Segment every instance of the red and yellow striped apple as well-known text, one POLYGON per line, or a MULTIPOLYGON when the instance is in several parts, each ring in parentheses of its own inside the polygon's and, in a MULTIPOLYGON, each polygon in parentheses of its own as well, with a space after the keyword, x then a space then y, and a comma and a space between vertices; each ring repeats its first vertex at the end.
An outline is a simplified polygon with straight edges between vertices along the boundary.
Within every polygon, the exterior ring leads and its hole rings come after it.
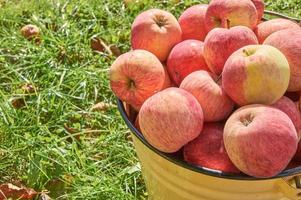
POLYGON ((225 63, 230 55, 235 51, 247 45, 258 44, 256 36, 252 30, 246 27, 242 26, 237 26, 229 29, 221 28, 217 28, 209 32, 205 40, 204 45, 204 56, 210 70, 217 75, 221 74, 225 63))
POLYGON ((189 163, 195 165, 225 172, 234 173, 240 173, 240 172, 231 161, 225 149, 223 139, 223 131, 224 125, 220 123, 205 123, 203 129, 201 133, 197 138, 185 145, 183 150, 184 156, 184 160, 189 163))
POLYGON ((131 44, 133 49, 143 49, 148 51, 152 53, 157 56, 159 60, 163 62, 167 59, 168 55, 173 47, 174 46, 181 41, 181 37, 182 33, 181 28, 176 18, 169 12, 158 9, 151 9, 146 11, 145 11, 138 15, 134 21, 132 25, 131 32, 131 44))
POLYGON ((222 75, 222 85, 227 94, 238 104, 242 106, 250 104, 265 104, 269 105, 274 103, 282 97, 287 90, 290 78, 290 68, 287 60, 283 54, 277 49, 268 45, 250 45, 242 48, 233 53, 226 62, 222 75))
POLYGON ((144 102, 139 113, 139 123, 142 134, 149 143, 162 152, 172 153, 177 151, 190 141, 194 139, 201 133, 203 126, 203 114, 202 109, 198 102, 193 95, 182 89, 176 88, 168 88, 152 96, 144 102))
POLYGON ((298 107, 296 105, 292 100, 287 97, 283 96, 283 97, 273 104, 271 106, 278 109, 282 111, 289 116, 293 123, 296 129, 299 139, 301 136, 301 114, 298 107))
POLYGON ((209 71, 205 60, 203 55, 203 51, 204 43, 200 41, 196 40, 186 40, 176 45, 172 50, 168 58, 167 63, 167 69, 171 78, 176 85, 179 86, 184 78, 191 73, 198 70, 205 70, 209 71))
POLYGON ((291 73, 289 86, 288 87, 288 91, 301 91, 301 37, 301 28, 298 28, 294 29, 287 29, 278 31, 270 35, 264 42, 264 44, 273 46, 280 50, 283 53, 287 59, 289 63, 291 73))
POLYGON ((298 143, 298 138, 296 130, 291 120, 284 112, 272 107, 260 105, 251 105, 242 107, 235 112, 227 121, 224 130, 224 142, 226 150, 231 160, 238 169, 251 176, 262 178, 267 178, 275 176, 285 169, 296 152, 298 143))
POLYGON ((205 18, 205 25, 208 32, 215 28, 228 28, 241 25, 248 27, 253 30, 257 24, 258 16, 257 11, 255 6, 251 0, 211 0, 208 7, 205 18))
POLYGON ((261 21, 264 14, 265 5, 263 0, 251 0, 254 4, 256 8, 257 12, 258 19, 257 23, 259 24, 261 21))
POLYGON ((165 75, 163 66, 157 58, 151 53, 147 51, 143 50, 133 50, 118 57, 114 62, 110 68, 110 82, 111 88, 115 95, 120 99, 133 106, 137 110, 139 110, 144 101, 151 96, 162 89, 164 83, 165 75))
POLYGON ((290 20, 285 19, 281 18, 276 18, 278 19, 272 19, 259 24, 255 30, 259 43, 262 44, 268 36, 272 35, 271 34, 281 30, 295 28, 300 28, 300 26, 296 23, 290 20))
POLYGON ((206 71, 200 70, 202 71, 197 71, 192 73, 185 78, 181 83, 180 88, 184 89, 194 95, 200 104, 203 110, 204 116, 204 122, 215 122, 223 120, 228 117, 231 113, 234 107, 234 102, 230 99, 222 88, 219 79, 218 81, 218 76, 212 73, 206 71))
POLYGON ((181 27, 182 31, 182 38, 183 40, 192 39, 203 41, 204 41, 205 38, 207 34, 207 31, 205 27, 205 16, 207 9, 208 5, 204 4, 199 4, 201 5, 196 5, 189 8, 185 10, 179 18, 178 21, 181 27))

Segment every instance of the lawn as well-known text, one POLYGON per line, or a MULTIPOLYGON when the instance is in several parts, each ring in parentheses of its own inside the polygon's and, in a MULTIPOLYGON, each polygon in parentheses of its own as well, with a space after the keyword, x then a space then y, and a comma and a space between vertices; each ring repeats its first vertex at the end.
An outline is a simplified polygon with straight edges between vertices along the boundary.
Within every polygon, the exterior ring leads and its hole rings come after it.
MULTIPOLYGON (((8 183, 21 184, 39 191, 47 190, 53 199, 91 199, 104 200, 147 199, 147 195, 139 167, 139 162, 136 156, 130 136, 130 132, 121 118, 116 106, 116 99, 109 88, 108 71, 110 66, 116 57, 107 51, 99 53, 91 50, 90 43, 92 37, 98 37, 103 39, 107 45, 114 45, 124 52, 129 50, 130 27, 136 15, 143 10, 154 7, 165 9, 172 12, 177 18, 183 10, 191 5, 209 2, 192 0, 183 1, 169 0, 147 0, 127 6, 120 0, 0 0, 0 179, 0 183, 8 183), (20 28, 26 24, 36 24, 42 31, 42 43, 38 45, 23 38, 20 33, 20 28), (105 108, 92 109, 93 105, 103 102, 105 108)), ((285 13, 291 16, 301 17, 301 7, 300 0, 267 0, 267 9, 285 13)))

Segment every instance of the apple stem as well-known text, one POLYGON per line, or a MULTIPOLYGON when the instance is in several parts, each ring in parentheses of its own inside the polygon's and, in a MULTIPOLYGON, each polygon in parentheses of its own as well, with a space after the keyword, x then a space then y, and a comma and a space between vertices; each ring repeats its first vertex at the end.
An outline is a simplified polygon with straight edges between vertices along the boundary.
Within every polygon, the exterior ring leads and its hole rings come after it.
POLYGON ((252 54, 250 53, 245 49, 243 49, 243 53, 247 55, 248 56, 250 56, 252 54))
POLYGON ((129 80, 128 86, 130 90, 131 89, 135 88, 135 82, 133 80, 129 80))
POLYGON ((218 81, 222 78, 222 74, 220 74, 216 80, 215 82, 218 83, 218 81))
POLYGON ((226 21, 226 28, 229 29, 231 28, 230 21, 228 18, 226 21))

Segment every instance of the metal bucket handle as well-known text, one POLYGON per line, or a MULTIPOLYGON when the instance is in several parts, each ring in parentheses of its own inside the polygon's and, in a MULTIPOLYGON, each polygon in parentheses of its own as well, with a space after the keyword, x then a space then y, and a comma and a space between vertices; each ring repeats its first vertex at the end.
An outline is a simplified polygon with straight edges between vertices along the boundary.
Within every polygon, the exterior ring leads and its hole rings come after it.
POLYGON ((279 180, 277 183, 278 190, 287 198, 291 200, 301 200, 301 177, 300 179, 301 174, 298 175, 287 177, 280 179, 279 180))

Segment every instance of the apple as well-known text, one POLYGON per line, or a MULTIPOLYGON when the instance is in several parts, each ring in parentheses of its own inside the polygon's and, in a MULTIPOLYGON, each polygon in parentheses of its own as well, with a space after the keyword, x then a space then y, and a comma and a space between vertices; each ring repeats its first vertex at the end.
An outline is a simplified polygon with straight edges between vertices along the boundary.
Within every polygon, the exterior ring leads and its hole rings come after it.
POLYGON ((191 73, 198 70, 209 70, 203 55, 203 51, 204 43, 200 41, 196 40, 186 40, 176 45, 171 51, 167 61, 167 69, 171 78, 176 85, 179 86, 184 78, 191 73))
POLYGON ((235 51, 247 45, 258 44, 256 36, 252 30, 246 27, 241 26, 237 26, 229 29, 221 28, 216 28, 210 32, 208 34, 205 40, 204 45, 204 56, 210 70, 217 75, 221 74, 225 63, 230 55, 235 51))
POLYGON ((223 139, 223 131, 224 125, 220 123, 205 123, 203 129, 202 133, 195 139, 190 142, 184 146, 183 155, 184 153, 184 160, 189 163, 195 165, 225 172, 232 173, 240 173, 240 172, 231 161, 225 149, 223 139))
POLYGON ((192 73, 185 78, 181 83, 180 88, 184 89, 194 95, 200 104, 203 110, 204 118, 204 122, 215 122, 223 120, 228 117, 231 113, 234 107, 234 102, 229 98, 225 92, 221 87, 220 81, 218 80, 218 76, 212 73, 206 71, 200 70, 202 71, 197 71, 192 73))
POLYGON ((204 41, 205 38, 207 34, 207 32, 205 28, 205 16, 208 6, 207 4, 199 4, 201 5, 196 5, 189 8, 183 12, 178 21, 181 27, 182 33, 182 38, 183 40, 192 39, 203 41, 204 41))
POLYGON ((263 0, 251 0, 255 6, 257 11, 258 19, 257 23, 259 24, 261 21, 264 14, 265 5, 263 0))
POLYGON ((138 15, 134 21, 132 25, 131 32, 131 44, 133 49, 143 49, 148 51, 152 53, 157 56, 160 61, 164 62, 167 58, 171 50, 177 43, 181 42, 181 37, 182 33, 181 28, 176 18, 169 12, 157 9, 152 9, 145 11, 138 15))
POLYGON ((201 133, 203 126, 203 114, 202 109, 198 102, 193 95, 182 89, 178 88, 169 88, 157 93, 146 100, 143 104, 139 113, 139 122, 141 131, 147 141, 160 151, 168 153, 173 153, 181 149, 186 144, 197 137, 201 133))
POLYGON ((269 105, 274 103, 282 97, 287 89, 290 78, 290 68, 288 62, 283 54, 277 49, 268 45, 248 45, 236 51, 230 56, 225 65, 222 75, 222 86, 231 99, 241 106, 249 104, 265 104, 269 105))
POLYGON ((278 109, 282 111, 289 116, 293 123, 295 127, 298 134, 299 139, 301 135, 301 114, 298 107, 296 105, 292 100, 287 97, 284 96, 275 103, 271 105, 273 107, 278 109))
POLYGON ((280 50, 285 56, 287 59, 289 63, 291 75, 290 76, 290 80, 288 88, 288 91, 294 92, 297 91, 301 91, 301 36, 301 31, 300 27, 295 29, 287 29, 278 31, 270 35, 264 42, 264 44, 273 46, 280 50))
POLYGON ((290 118, 283 112, 275 108, 268 106, 255 104, 242 107, 229 117, 224 128, 224 140, 225 148, 231 160, 238 169, 248 175, 260 178, 269 178, 278 174, 285 169, 296 152, 298 143, 298 138, 296 130, 290 118))
POLYGON ((139 110, 144 101, 151 96, 162 89, 164 83, 165 75, 164 69, 162 65, 158 59, 151 53, 147 51, 143 50, 134 50, 127 53, 123 54, 116 59, 110 68, 110 82, 111 88, 115 95, 121 100, 131 105, 137 110, 139 110))
POLYGON ((239 26, 239 25, 248 27, 253 30, 257 24, 258 16, 257 11, 255 6, 251 0, 211 0, 208 7, 205 17, 205 25, 208 32, 215 28, 230 28, 235 26, 239 26))
POLYGON ((21 29, 21 33, 23 36, 24 37, 29 40, 33 40, 37 43, 40 43, 40 29, 35 25, 30 24, 23 26, 21 29))
POLYGON ((274 19, 263 22, 259 24, 255 30, 259 43, 262 44, 268 36, 272 35, 271 34, 281 30, 295 28, 300 28, 298 24, 290 20, 281 18, 276 18, 278 19, 274 19))

